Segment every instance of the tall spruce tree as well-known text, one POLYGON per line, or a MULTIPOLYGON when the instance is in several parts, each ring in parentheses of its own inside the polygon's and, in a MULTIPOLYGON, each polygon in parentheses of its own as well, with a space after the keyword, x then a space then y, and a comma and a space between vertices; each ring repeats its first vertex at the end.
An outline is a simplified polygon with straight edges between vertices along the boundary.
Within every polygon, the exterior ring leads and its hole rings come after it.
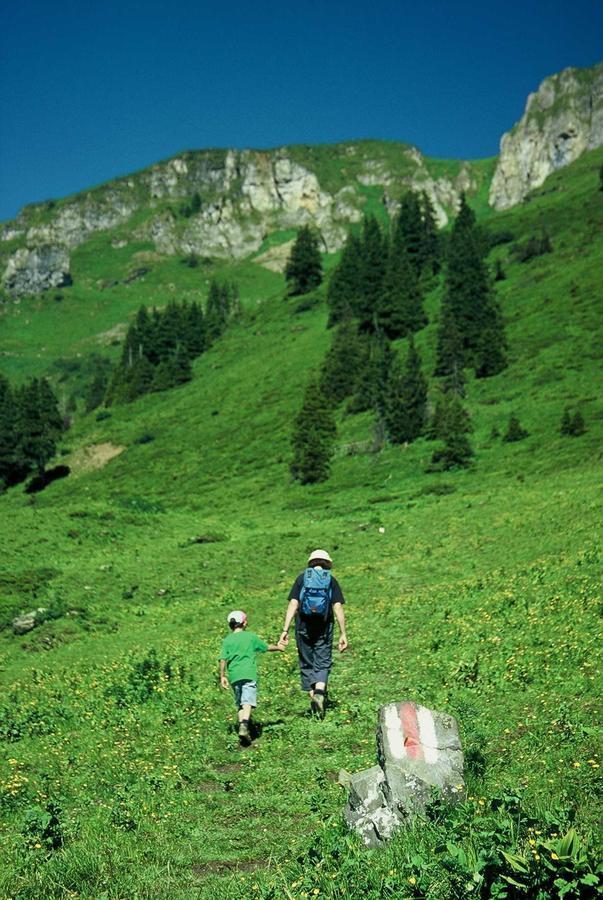
POLYGON ((320 388, 318 380, 312 380, 308 386, 305 393, 302 407, 295 420, 292 438, 293 458, 289 469, 294 478, 303 484, 315 483, 324 481, 329 477, 331 460, 336 434, 336 426, 332 410, 320 388))
POLYGON ((377 326, 378 307, 381 294, 387 256, 387 244, 380 225, 375 216, 369 215, 364 218, 361 240, 361 259, 360 288, 353 314, 358 317, 361 328, 365 330, 375 330, 377 326))
POLYGON ((329 317, 327 327, 330 328, 349 317, 356 314, 359 307, 362 288, 362 253, 361 242, 359 238, 350 233, 344 246, 339 262, 333 271, 330 277, 327 290, 327 301, 329 309, 329 317))
POLYGON ((349 412, 356 413, 372 410, 380 417, 384 417, 387 400, 387 394, 391 371, 395 360, 395 355, 390 343, 383 333, 375 334, 366 332, 362 337, 361 350, 357 375, 356 390, 348 405, 349 412))
POLYGON ((474 453, 467 435, 472 431, 471 421, 458 396, 450 392, 443 395, 436 406, 434 436, 444 442, 444 446, 436 450, 433 454, 430 465, 430 470, 445 470, 469 466, 474 453))
POLYGON ((0 373, 0 492, 7 486, 13 483, 17 475, 19 467, 16 452, 17 435, 16 430, 16 418, 15 399, 10 382, 0 373))
POLYGON ((378 300, 376 320, 379 328, 392 340, 421 329, 427 322, 422 303, 422 297, 416 272, 405 249, 392 240, 390 244, 380 295, 378 300))
POLYGON ((286 265, 285 274, 289 295, 302 295, 311 291, 318 287, 322 280, 322 262, 320 254, 318 237, 309 226, 301 226, 286 265))
POLYGON ((46 379, 33 379, 30 383, 21 388, 16 395, 17 416, 16 421, 17 443, 17 456, 19 461, 27 471, 35 471, 39 474, 43 473, 46 464, 56 452, 56 445, 62 430, 62 420, 55 395, 46 379))
POLYGON ((495 374, 506 366, 505 348, 506 344, 501 312, 495 297, 488 270, 484 262, 485 242, 475 222, 475 216, 463 195, 459 212, 448 241, 447 255, 446 286, 440 317, 436 365, 436 374, 447 375, 465 366, 473 366, 480 378, 495 374), (458 334, 462 347, 459 361, 458 334))
POLYGON ((330 348, 326 355, 321 368, 320 379, 320 387, 326 399, 333 407, 341 403, 343 399, 353 394, 356 388, 360 362, 363 350, 361 339, 358 334, 357 326, 355 320, 347 319, 340 324, 334 331, 330 348))
POLYGON ((423 246, 424 236, 424 229, 419 198, 414 192, 408 191, 402 196, 398 213, 394 223, 394 231, 393 235, 394 245, 405 251, 418 279, 420 275, 424 260, 424 250, 423 246))
POLYGON ((398 362, 394 365, 388 382, 384 415, 384 419, 388 437, 392 443, 411 443, 421 435, 425 426, 427 403, 427 383, 422 373, 420 358, 411 335, 406 359, 403 369, 398 362))

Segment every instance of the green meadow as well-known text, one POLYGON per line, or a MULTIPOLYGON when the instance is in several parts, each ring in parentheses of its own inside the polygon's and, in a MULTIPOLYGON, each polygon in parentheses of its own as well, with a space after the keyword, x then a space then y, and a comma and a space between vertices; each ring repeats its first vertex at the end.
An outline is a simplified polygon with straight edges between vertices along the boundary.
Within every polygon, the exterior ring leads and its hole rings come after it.
MULTIPOLYGON (((194 380, 179 388, 75 419, 56 456, 73 474, 30 496, 19 486, 1 495, 0 624, 0 898, 335 898, 594 897, 600 895, 601 721, 601 299, 603 263, 603 194, 598 187, 603 151, 594 151, 552 177, 521 206, 501 214, 477 207, 489 231, 512 236, 490 252, 507 276, 496 285, 509 339, 509 367, 497 376, 466 384, 475 459, 469 470, 426 473, 434 444, 426 440, 372 452, 373 416, 338 413, 338 438, 329 481, 302 487, 289 477, 292 421, 330 343, 324 286, 309 299, 285 297, 285 279, 250 260, 228 266, 204 260, 195 269, 133 241, 119 250, 110 245, 127 227, 99 235, 73 252, 74 286, 5 306, 0 315, 1 369, 14 382, 53 371, 53 363, 99 353, 115 360, 126 326, 139 306, 205 298, 211 277, 237 280, 244 314, 194 365, 194 380), (438 803, 383 849, 366 851, 341 822, 346 793, 337 781, 339 770, 356 771, 376 763, 375 726, 380 705, 405 698, 453 714, 459 723, 465 754, 468 795, 455 809, 438 803), (237 744, 233 698, 219 686, 217 659, 229 609, 243 607, 254 631, 273 642, 279 635, 290 585, 317 546, 328 548, 345 595, 350 648, 334 662, 326 720, 312 720, 299 687, 295 649, 261 658, 256 740, 248 750, 237 744), (546 230, 553 252, 519 263, 513 249, 546 230), (39 607, 47 608, 47 621, 21 637, 10 628, 14 615, 39 607), (577 437, 559 434, 564 408, 583 414, 587 432, 577 437), (517 444, 500 440, 513 413, 529 435, 517 444), (149 272, 125 285, 128 275, 143 265, 149 272)), ((425 305, 431 322, 416 338, 426 374, 432 372, 442 281, 435 279, 425 305)), ((298 148, 298 154, 326 155, 324 148, 298 148)))

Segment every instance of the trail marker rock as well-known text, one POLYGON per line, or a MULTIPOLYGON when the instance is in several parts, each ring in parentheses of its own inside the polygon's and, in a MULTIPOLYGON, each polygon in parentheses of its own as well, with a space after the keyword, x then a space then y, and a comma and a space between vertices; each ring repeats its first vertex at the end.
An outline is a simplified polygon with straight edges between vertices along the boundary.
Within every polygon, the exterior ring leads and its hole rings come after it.
POLYGON ((378 846, 390 837, 396 829, 418 814, 423 814, 433 798, 438 795, 451 802, 457 802, 464 798, 463 757, 457 724, 454 718, 444 713, 434 711, 410 701, 385 705, 379 711, 377 737, 378 765, 346 778, 351 791, 343 814, 346 822, 359 833, 368 846, 378 846))

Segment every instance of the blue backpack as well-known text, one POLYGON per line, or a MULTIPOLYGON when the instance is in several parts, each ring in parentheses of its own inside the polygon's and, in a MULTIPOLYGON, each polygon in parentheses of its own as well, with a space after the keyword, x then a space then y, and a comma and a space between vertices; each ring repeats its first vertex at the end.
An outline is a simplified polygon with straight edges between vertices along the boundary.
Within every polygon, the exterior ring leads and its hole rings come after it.
POLYGON ((301 613, 305 616, 317 616, 325 618, 330 604, 332 591, 331 584, 331 574, 329 570, 309 567, 304 571, 303 586, 300 593, 301 613))

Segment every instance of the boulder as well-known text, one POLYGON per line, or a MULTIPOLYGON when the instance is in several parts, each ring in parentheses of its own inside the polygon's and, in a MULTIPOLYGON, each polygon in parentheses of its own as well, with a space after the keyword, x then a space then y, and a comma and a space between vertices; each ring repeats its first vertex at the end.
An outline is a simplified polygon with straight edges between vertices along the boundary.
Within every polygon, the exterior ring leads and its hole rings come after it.
POLYGON ((47 609, 40 607, 40 608, 21 615, 14 618, 12 622, 12 626, 14 634, 19 635, 25 634, 34 628, 39 622, 44 620, 47 609))
POLYGON ((379 711, 377 733, 377 751, 379 764, 347 778, 350 790, 348 801, 344 811, 344 817, 349 826, 357 831, 367 846, 377 846, 389 839, 397 828, 409 822, 414 816, 424 814, 429 803, 438 796, 450 802, 458 802, 464 798, 463 755, 456 721, 452 716, 432 710, 410 701, 384 705, 379 711))

